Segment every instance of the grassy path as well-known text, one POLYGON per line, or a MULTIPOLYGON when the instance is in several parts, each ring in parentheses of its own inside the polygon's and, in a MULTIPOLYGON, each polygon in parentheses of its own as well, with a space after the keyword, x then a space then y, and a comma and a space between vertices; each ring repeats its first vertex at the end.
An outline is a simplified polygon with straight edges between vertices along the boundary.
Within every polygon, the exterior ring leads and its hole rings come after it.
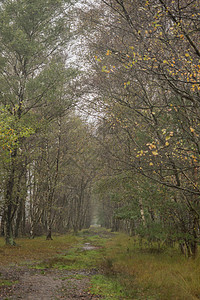
POLYGON ((78 236, 69 235, 63 236, 55 236, 53 241, 46 241, 44 237, 37 238, 33 240, 25 239, 21 239, 17 240, 18 247, 8 247, 3 245, 4 241, 0 238, 0 299, 4 300, 9 299, 21 299, 25 300, 32 299, 36 300, 49 299, 67 299, 65 300, 79 299, 132 300, 200 300, 200 256, 195 260, 189 260, 180 255, 179 249, 159 248, 148 248, 145 242, 142 246, 138 242, 137 238, 131 238, 126 235, 120 234, 114 234, 101 228, 96 230, 92 229, 81 232, 78 236))
POLYGON ((3 246, 0 249, 1 266, 0 269, 0 299, 38 299, 103 299, 120 299, 122 296, 115 295, 106 287, 101 288, 98 286, 104 284, 102 281, 103 276, 101 267, 104 256, 104 244, 114 235, 104 230, 94 231, 90 230, 83 233, 77 237, 69 236, 57 237, 52 241, 45 241, 41 238, 35 239, 34 241, 22 239, 17 241, 19 245, 15 248, 3 246))

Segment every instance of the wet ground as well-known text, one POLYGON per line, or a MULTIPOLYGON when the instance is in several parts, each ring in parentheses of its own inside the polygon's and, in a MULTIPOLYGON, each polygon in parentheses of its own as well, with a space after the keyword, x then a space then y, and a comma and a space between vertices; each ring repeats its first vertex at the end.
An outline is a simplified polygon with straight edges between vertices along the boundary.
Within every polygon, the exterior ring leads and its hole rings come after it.
MULTIPOLYGON (((37 300, 64 299, 68 300, 77 299, 83 299, 87 300, 92 299, 104 299, 100 296, 91 294, 89 290, 91 277, 99 273, 99 271, 95 268, 75 270, 61 270, 54 268, 38 269, 33 267, 39 262, 28 262, 23 265, 14 265, 7 267, 0 267, 0 279, 5 281, 5 285, 0 287, 0 299, 3 300, 10 299, 37 300), (9 286, 9 281, 13 284, 9 286)), ((100 248, 88 242, 82 244, 79 250, 88 251, 100 248)))
POLYGON ((10 287, 5 286, 5 287, 1 289, 0 299, 10 299, 37 300, 42 299, 46 300, 53 299, 100 299, 101 297, 96 296, 92 295, 88 292, 90 281, 91 276, 98 272, 95 270, 80 270, 76 271, 58 270, 52 269, 42 270, 38 270, 32 269, 26 266, 20 267, 14 266, 7 269, 1 270, 2 278, 9 280, 15 281, 17 282, 10 287))

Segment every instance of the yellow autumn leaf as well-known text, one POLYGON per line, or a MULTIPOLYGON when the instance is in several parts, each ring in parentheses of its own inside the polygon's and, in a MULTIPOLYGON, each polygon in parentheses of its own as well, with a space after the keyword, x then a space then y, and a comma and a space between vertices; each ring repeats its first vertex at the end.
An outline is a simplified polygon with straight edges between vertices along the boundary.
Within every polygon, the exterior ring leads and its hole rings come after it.
POLYGON ((158 156, 158 152, 156 151, 152 151, 152 154, 156 156, 157 154, 158 156))
POLYGON ((167 141, 165 144, 165 146, 169 146, 169 142, 167 141))
POLYGON ((190 126, 190 131, 193 132, 195 131, 195 129, 191 127, 190 126))
POLYGON ((151 162, 148 164, 151 166, 153 166, 153 163, 151 162))
POLYGON ((108 49, 106 54, 107 56, 111 54, 111 51, 109 50, 108 49))

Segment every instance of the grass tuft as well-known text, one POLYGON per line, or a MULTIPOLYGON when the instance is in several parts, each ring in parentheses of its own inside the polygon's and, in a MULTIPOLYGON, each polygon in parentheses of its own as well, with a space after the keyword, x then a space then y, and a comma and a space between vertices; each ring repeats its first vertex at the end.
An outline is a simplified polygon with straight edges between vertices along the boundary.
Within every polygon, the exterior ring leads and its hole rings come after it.
POLYGON ((158 299, 167 300, 171 299, 190 300, 200 299, 200 258, 193 260, 187 259, 176 250, 167 249, 159 252, 144 251, 140 251, 133 238, 128 237, 125 235, 118 235, 106 244, 106 258, 107 264, 104 263, 105 268, 110 269, 112 273, 117 274, 122 286, 124 286, 129 293, 130 299, 158 299))
POLYGON ((106 300, 121 299, 127 299, 126 297, 126 293, 123 287, 116 278, 106 276, 102 275, 96 275, 92 277, 90 291, 91 294, 98 295, 105 297, 106 300))
POLYGON ((18 283, 18 281, 12 281, 1 279, 0 280, 0 287, 11 286, 18 283))
POLYGON ((54 268, 62 270, 62 269, 69 270, 75 270, 88 269, 95 268, 99 265, 100 265, 102 259, 101 250, 97 249, 98 250, 92 250, 86 251, 75 247, 71 249, 64 255, 59 255, 56 257, 51 258, 43 260, 42 262, 33 267, 39 269, 54 268))

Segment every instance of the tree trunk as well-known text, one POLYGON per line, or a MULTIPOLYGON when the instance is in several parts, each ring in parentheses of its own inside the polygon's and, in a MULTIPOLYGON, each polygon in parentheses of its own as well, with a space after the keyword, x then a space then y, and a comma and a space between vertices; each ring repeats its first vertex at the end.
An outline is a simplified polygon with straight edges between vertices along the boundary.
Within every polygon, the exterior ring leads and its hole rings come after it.
POLYGON ((30 231, 30 239, 34 239, 35 235, 34 221, 32 220, 31 219, 30 226, 31 226, 30 231))
POLYGON ((146 226, 146 222, 144 212, 142 199, 140 197, 139 201, 139 205, 141 217, 143 225, 146 226))
POLYGON ((1 227, 0 236, 4 237, 5 235, 5 227, 4 229, 5 225, 5 209, 4 209, 1 219, 1 227))
POLYGON ((51 225, 48 225, 47 233, 46 240, 53 240, 52 237, 52 230, 51 225))
POLYGON ((22 216, 21 227, 21 231, 23 237, 25 234, 26 220, 26 212, 25 205, 25 201, 23 201, 22 206, 22 216))
POLYGON ((5 201, 5 227, 4 225, 5 231, 5 240, 6 244, 11 245, 15 245, 14 238, 13 240, 12 222, 14 215, 12 212, 14 204, 13 193, 14 186, 15 180, 15 172, 16 174, 15 165, 15 161, 17 154, 17 149, 15 149, 11 155, 11 159, 10 174, 8 175, 8 179, 6 188, 5 201))
POLYGON ((6 213, 5 224, 5 241, 7 245, 11 245, 13 246, 17 244, 15 243, 13 238, 12 221, 12 204, 10 205, 8 205, 6 213))
POLYGON ((19 230, 22 219, 22 207, 23 203, 21 202, 23 201, 21 198, 19 205, 17 214, 16 223, 15 221, 14 236, 15 238, 18 237, 19 233, 19 230))
POLYGON ((197 230, 198 232, 199 221, 197 215, 195 218, 194 216, 193 232, 193 239, 190 246, 191 250, 192 259, 193 257, 194 259, 197 257, 198 249, 198 234, 197 230))
POLYGON ((52 237, 52 212, 50 207, 48 214, 47 225, 47 231, 46 240, 53 240, 52 237))

